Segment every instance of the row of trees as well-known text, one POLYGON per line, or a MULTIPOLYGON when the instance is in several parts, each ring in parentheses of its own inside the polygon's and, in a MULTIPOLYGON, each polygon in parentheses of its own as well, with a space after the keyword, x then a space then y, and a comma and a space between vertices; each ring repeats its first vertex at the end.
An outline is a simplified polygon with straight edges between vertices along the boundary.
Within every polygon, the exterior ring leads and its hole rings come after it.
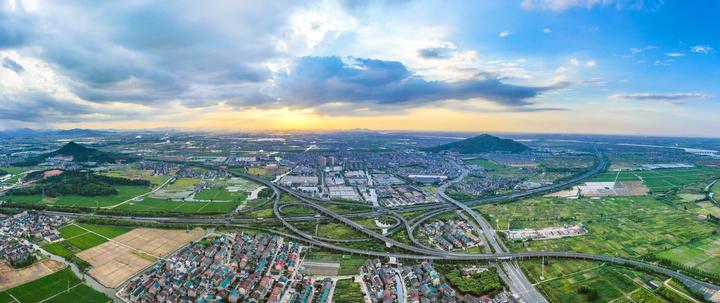
POLYGON ((12 190, 9 194, 16 195, 34 195, 43 193, 47 196, 52 197, 57 197, 63 195, 75 194, 83 196, 100 196, 115 195, 119 193, 114 187, 115 185, 136 186, 150 186, 150 182, 146 180, 137 180, 93 174, 89 172, 69 171, 62 174, 38 181, 38 184, 26 187, 22 187, 12 190))

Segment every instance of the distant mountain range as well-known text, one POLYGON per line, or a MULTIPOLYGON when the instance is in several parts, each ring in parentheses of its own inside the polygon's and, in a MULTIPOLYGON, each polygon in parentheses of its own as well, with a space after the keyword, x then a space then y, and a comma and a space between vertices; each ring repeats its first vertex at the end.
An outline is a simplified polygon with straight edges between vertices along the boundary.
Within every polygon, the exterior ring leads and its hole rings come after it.
POLYGON ((526 145, 522 144, 510 139, 504 139, 486 134, 485 134, 461 140, 423 149, 425 151, 432 152, 451 151, 463 154, 468 154, 488 152, 496 152, 517 153, 525 151, 529 149, 526 145))
POLYGON ((88 129, 80 129, 78 128, 66 130, 38 129, 21 128, 19 129, 0 131, 0 138, 12 138, 16 137, 20 138, 35 137, 72 137, 76 138, 87 137, 97 137, 104 136, 114 133, 109 131, 88 129))
POLYGON ((71 141, 57 150, 37 156, 27 160, 19 165, 30 166, 40 164, 50 158, 58 156, 72 156, 74 162, 90 162, 105 163, 114 162, 118 160, 127 160, 126 156, 120 154, 105 152, 92 148, 86 147, 71 141))

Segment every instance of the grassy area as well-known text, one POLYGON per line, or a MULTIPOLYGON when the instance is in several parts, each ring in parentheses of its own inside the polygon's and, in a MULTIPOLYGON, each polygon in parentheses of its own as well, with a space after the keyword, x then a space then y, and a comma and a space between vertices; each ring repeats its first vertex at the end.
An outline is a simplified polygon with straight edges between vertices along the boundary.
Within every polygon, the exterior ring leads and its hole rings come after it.
POLYGON ((61 238, 67 239, 71 238, 87 233, 87 230, 84 229, 79 226, 72 224, 60 228, 62 229, 59 230, 61 238))
MULTIPOLYGON (((133 229, 129 227, 110 226, 102 225, 81 224, 79 225, 71 224, 60 229, 61 236, 65 239, 64 242, 71 245, 79 251, 85 250, 101 244, 107 242, 107 238, 114 238, 133 229)), ((65 256, 69 256, 67 252, 73 253, 59 243, 55 243, 47 246, 52 250, 56 251, 58 255, 65 256)))
POLYGON ((107 242, 107 239, 95 234, 91 233, 88 233, 78 236, 65 240, 68 243, 77 248, 81 251, 94 247, 103 243, 107 242))
POLYGON ((720 236, 715 235, 702 239, 669 249, 656 254, 656 257, 661 260, 666 260, 672 263, 677 263, 684 267, 696 269, 707 273, 720 274, 720 236))
MULTIPOLYGON (((545 264, 545 280, 537 280, 536 288, 551 302, 609 302, 625 297, 639 289, 645 289, 635 282, 645 283, 658 278, 642 273, 634 272, 621 267, 584 261, 553 260, 545 264)), ((535 263, 522 262, 521 266, 526 270, 532 268, 528 274, 532 280, 539 277, 540 266, 539 262, 531 261, 535 263)))
POLYGON ((153 176, 154 170, 142 170, 134 168, 126 167, 124 168, 117 169, 101 174, 113 177, 119 177, 131 179, 141 179, 150 181, 155 187, 163 183, 172 177, 170 175, 158 176, 153 176))
POLYGON ((574 251, 634 258, 648 256, 692 242, 698 239, 708 238, 718 227, 710 223, 697 220, 693 212, 659 200, 651 196, 625 197, 574 200, 547 198, 540 198, 499 205, 489 205, 478 207, 481 213, 490 215, 490 220, 499 230, 525 228, 535 228, 580 223, 584 223, 590 234, 583 236, 551 240, 510 243, 510 248, 515 251, 574 251))
POLYGON ((607 182, 616 180, 619 181, 643 181, 651 192, 661 192, 679 188, 715 177, 720 176, 720 169, 704 167, 694 167, 692 168, 660 169, 650 170, 606 172, 595 176, 590 180, 600 182, 607 182))
POLYGON ((359 284, 355 282, 351 279, 342 279, 337 281, 336 286, 333 297, 333 301, 337 303, 352 303, 361 302, 364 300, 362 291, 359 284))
POLYGON ((45 250, 51 253, 52 254, 60 256, 65 258, 68 259, 74 256, 74 252, 68 248, 60 242, 56 242, 54 243, 48 244, 42 247, 45 250))
POLYGON ((190 202, 176 201, 146 197, 139 201, 134 201, 118 206, 115 210, 122 210, 130 212, 146 213, 149 212, 167 212, 190 213, 225 213, 232 212, 237 206, 243 202, 234 201, 232 202, 190 202))
POLYGON ((118 191, 118 195, 100 196, 92 196, 68 195, 57 197, 46 197, 43 199, 42 195, 11 195, 3 197, 3 199, 17 203, 41 205, 40 204, 77 207, 87 207, 91 208, 108 206, 120 203, 149 191, 148 187, 140 186, 123 186, 119 185, 113 187, 118 191))
POLYGON ((178 179, 173 182, 173 183, 168 185, 167 188, 169 190, 181 190, 186 188, 191 187, 200 182, 200 179, 196 178, 178 178, 178 179))
POLYGON ((366 260, 366 256, 345 254, 319 250, 312 248, 310 248, 305 251, 305 261, 326 262, 330 262, 339 263, 340 265, 339 275, 353 275, 358 274, 359 269, 366 260))
POLYGON ((198 200, 211 200, 234 201, 244 201, 248 198, 248 193, 243 191, 231 192, 224 188, 210 188, 201 191, 195 194, 194 198, 198 200))
POLYGON ((70 269, 64 269, 57 272, 36 280, 5 291, 0 292, 0 302, 13 302, 13 300, 5 301, 12 295, 21 302, 38 302, 56 295, 58 295, 52 299, 45 302, 73 302, 86 303, 107 302, 112 301, 106 295, 102 294, 83 284, 79 285, 82 282, 74 275, 70 269), (67 292, 68 286, 72 287, 78 285, 67 292))
POLYGON ((502 165, 490 160, 483 158, 475 158, 473 159, 465 160, 464 162, 468 164, 472 164, 481 166, 486 169, 489 170, 495 170, 502 167, 502 165))
POLYGON ((116 226, 102 225, 82 224, 78 224, 83 228, 91 231, 101 235, 108 238, 113 238, 128 232, 134 229, 130 227, 116 226))

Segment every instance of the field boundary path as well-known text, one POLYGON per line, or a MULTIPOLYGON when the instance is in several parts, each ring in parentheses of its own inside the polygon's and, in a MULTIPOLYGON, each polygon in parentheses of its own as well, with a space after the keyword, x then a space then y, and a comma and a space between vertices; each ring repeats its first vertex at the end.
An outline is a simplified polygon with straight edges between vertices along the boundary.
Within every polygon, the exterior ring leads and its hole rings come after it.
POLYGON ((113 209, 116 207, 120 206, 136 199, 144 197, 153 193, 161 189, 166 186, 172 181, 176 179, 176 177, 171 177, 166 181, 162 184, 149 192, 139 195, 119 203, 114 205, 101 207, 99 208, 108 209, 113 209))

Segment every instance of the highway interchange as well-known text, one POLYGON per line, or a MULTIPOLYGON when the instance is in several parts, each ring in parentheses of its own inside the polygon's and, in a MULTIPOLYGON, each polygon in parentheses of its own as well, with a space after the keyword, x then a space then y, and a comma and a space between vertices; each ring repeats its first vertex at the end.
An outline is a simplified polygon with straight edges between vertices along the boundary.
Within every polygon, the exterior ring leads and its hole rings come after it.
MULTIPOLYGON (((468 172, 463 170, 460 176, 441 185, 437 192, 445 203, 439 203, 406 207, 403 211, 424 211, 421 216, 408 220, 395 210, 382 207, 367 206, 370 210, 341 214, 329 209, 322 205, 343 204, 359 205, 355 203, 320 200, 306 196, 291 189, 280 186, 268 180, 248 175, 240 176, 262 184, 273 190, 271 201, 276 222, 280 223, 293 234, 267 229, 266 230, 322 248, 354 254, 381 257, 392 257, 400 259, 465 260, 483 261, 498 266, 501 275, 512 291, 522 296, 526 302, 547 302, 518 267, 516 261, 531 258, 557 258, 582 259, 619 264, 657 273, 677 279, 693 290, 708 293, 720 291, 720 287, 655 264, 609 256, 571 252, 509 252, 495 236, 495 231, 482 215, 473 210, 471 206, 514 200, 521 198, 553 191, 579 182, 606 169, 607 163, 600 151, 596 149, 596 162, 593 169, 576 177, 551 185, 520 192, 465 202, 459 202, 446 195, 444 191, 447 186, 463 177, 468 172), (414 231, 422 223, 436 216, 458 210, 461 215, 473 218, 470 222, 484 238, 486 250, 484 254, 453 253, 425 246, 414 238, 414 231), (407 251, 407 253, 365 250, 338 245, 345 242, 362 241, 369 239, 351 239, 339 240, 316 237, 296 227, 293 222, 320 221, 336 221, 364 234, 369 238, 384 242, 407 251), (351 219, 358 217, 371 217, 381 215, 396 218, 390 233, 382 234, 368 228, 351 219), (313 209, 319 214, 314 216, 286 216, 282 209, 289 205, 302 205, 313 209), (411 244, 395 240, 389 235, 404 229, 407 233, 411 244), (280 194, 287 194, 296 198, 297 202, 281 203, 280 194)), ((61 215, 70 217, 101 218, 150 223, 249 227, 258 223, 258 219, 236 218, 230 215, 223 217, 139 217, 45 211, 49 214, 61 215)))

